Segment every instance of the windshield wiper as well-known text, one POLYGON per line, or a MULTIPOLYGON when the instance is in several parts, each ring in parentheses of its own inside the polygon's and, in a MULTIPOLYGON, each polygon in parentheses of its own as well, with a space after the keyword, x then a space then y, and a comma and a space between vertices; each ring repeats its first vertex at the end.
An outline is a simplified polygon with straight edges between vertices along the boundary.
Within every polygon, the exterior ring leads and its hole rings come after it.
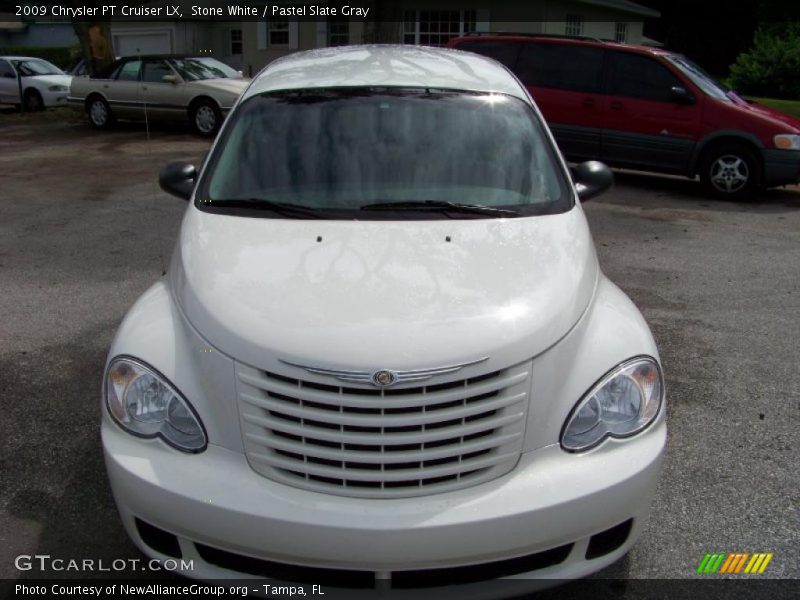
POLYGON ((280 214, 287 217, 298 219, 325 219, 330 217, 319 209, 294 203, 280 202, 256 198, 249 198, 247 199, 227 199, 201 200, 202 206, 210 206, 218 208, 235 208, 270 211, 280 214))
POLYGON ((454 212, 489 215, 507 217, 516 217, 521 216, 520 212, 513 210, 481 205, 467 204, 445 201, 423 200, 425 201, 413 201, 379 202, 361 206, 359 210, 371 211, 414 210, 422 210, 446 212, 454 212))

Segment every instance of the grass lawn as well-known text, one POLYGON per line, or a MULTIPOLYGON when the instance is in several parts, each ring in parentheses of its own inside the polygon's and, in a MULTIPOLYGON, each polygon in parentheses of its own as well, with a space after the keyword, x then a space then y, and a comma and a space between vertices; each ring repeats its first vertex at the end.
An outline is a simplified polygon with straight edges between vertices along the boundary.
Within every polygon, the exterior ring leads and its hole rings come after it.
POLYGON ((773 99, 769 98, 747 97, 747 99, 784 112, 800 120, 800 101, 773 99))

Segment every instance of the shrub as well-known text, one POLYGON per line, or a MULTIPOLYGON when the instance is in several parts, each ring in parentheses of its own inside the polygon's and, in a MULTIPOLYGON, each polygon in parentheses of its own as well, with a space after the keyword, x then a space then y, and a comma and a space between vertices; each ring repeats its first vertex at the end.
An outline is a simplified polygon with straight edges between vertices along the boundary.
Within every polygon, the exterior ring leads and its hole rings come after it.
POLYGON ((62 69, 67 70, 73 67, 78 60, 80 55, 80 49, 78 46, 72 47, 35 47, 13 46, 11 47, 0 47, 0 56, 27 56, 41 58, 50 62, 62 69))
POLYGON ((800 23, 788 22, 777 26, 761 27, 755 32, 752 49, 739 55, 730 69, 731 73, 730 80, 734 89, 744 93, 759 96, 789 99, 796 99, 800 98, 800 40, 800 23))

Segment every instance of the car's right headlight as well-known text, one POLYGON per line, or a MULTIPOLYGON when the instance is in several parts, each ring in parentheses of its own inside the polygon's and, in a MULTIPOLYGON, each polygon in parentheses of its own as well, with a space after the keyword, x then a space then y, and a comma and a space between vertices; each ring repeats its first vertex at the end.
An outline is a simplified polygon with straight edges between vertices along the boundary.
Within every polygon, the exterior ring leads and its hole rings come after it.
POLYGON ((625 361, 610 371, 593 386, 575 407, 566 421, 561 438, 561 445, 566 450, 574 452, 587 450, 597 445, 607 438, 624 438, 637 434, 652 424, 659 412, 664 397, 664 388, 661 370, 655 359, 645 356, 625 361))
POLYGON ((106 406, 113 419, 124 429, 134 435, 146 438, 159 437, 178 450, 194 453, 201 452, 206 448, 207 438, 200 420, 191 406, 168 380, 151 367, 140 361, 127 357, 116 357, 110 363, 106 374, 105 391, 106 406))

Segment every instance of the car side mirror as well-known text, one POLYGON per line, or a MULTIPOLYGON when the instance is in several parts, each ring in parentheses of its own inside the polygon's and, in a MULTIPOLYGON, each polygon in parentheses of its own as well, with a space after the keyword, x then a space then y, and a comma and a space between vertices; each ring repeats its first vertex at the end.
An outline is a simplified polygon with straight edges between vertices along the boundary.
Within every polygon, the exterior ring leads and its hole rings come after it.
POLYGON ((171 75, 165 75, 162 77, 162 81, 166 83, 176 84, 178 83, 178 79, 175 75, 169 74, 171 75))
POLYGON ((572 170, 573 179, 578 196, 582 202, 584 202, 612 188, 614 183, 614 177, 612 172, 604 163, 597 161, 588 161, 575 166, 572 170))
POLYGON ((165 166, 161 171, 159 175, 159 186, 166 192, 185 200, 189 200, 194 189, 197 175, 197 171, 194 165, 184 162, 172 162, 165 166))
POLYGON ((670 91, 671 97, 674 102, 681 104, 691 105, 695 104, 695 97, 685 88, 681 86, 673 86, 670 91))

